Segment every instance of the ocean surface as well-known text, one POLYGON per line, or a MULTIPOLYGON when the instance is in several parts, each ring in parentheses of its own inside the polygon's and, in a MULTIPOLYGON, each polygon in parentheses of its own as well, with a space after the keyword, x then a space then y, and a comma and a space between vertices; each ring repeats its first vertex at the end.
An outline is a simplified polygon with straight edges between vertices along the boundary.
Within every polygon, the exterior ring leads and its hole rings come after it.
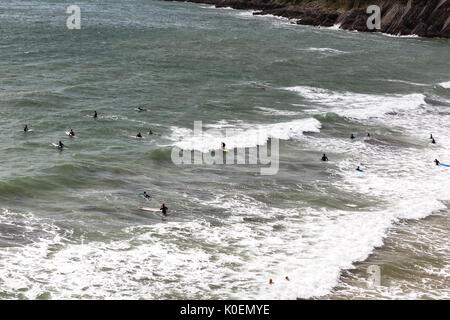
POLYGON ((77 1, 81 9, 81 30, 67 30, 67 3, 53 0, 23 1, 0 2, 0 299, 397 299, 450 299, 449 210, 450 168, 434 165, 434 158, 450 165, 450 40, 406 38, 296 25, 274 16, 253 16, 251 12, 186 3, 141 0, 77 1), (170 157, 174 147, 191 148, 204 153, 219 149, 223 140, 229 151, 242 146, 254 151, 258 145, 272 144, 279 140, 279 172, 275 175, 261 175, 258 165, 175 165, 170 157), (193 138, 194 121, 202 121, 204 129, 218 129, 205 139, 193 138), (139 205, 156 208, 164 202, 172 212, 166 217, 137 209, 139 205), (381 282, 373 284, 368 271, 378 267, 381 282), (148 202, 138 195, 147 190, 155 198, 148 202), (51 146, 60 140, 68 147, 62 151, 51 146), (223 129, 235 129, 233 136, 221 137, 223 129), (64 133, 72 128, 77 135, 72 139, 64 133), (145 136, 142 140, 130 138, 140 132, 145 136), (429 144, 431 132, 438 144, 429 144), (330 162, 319 161, 325 152, 330 162), (22 132, 26 123, 33 132, 22 132), (91 118, 96 109, 99 119, 91 118), (371 140, 363 139, 370 132, 371 140))

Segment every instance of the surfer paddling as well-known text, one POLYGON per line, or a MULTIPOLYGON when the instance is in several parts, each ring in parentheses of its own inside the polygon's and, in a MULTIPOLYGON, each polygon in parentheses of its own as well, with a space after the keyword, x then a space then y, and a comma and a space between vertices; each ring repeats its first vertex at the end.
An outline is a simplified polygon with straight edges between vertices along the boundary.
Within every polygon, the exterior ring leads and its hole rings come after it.
POLYGON ((151 196, 150 195, 145 192, 147 191, 144 191, 142 195, 143 195, 143 197, 147 199, 151 199, 151 196))

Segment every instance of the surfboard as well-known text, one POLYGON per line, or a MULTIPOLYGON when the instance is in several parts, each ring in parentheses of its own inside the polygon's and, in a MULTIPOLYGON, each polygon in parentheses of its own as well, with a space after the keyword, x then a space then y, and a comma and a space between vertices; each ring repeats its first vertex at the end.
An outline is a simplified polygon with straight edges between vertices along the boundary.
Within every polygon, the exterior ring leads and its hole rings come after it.
POLYGON ((226 149, 222 149, 223 152, 228 152, 228 150, 226 149))
POLYGON ((31 129, 26 130, 28 131, 24 131, 24 133, 31 132, 33 132, 33 130, 31 129))
POLYGON ((140 206, 137 208, 144 211, 146 211, 158 213, 159 216, 164 217, 168 215, 170 215, 176 211, 170 210, 168 210, 166 215, 162 214, 162 211, 158 208, 152 208, 140 206))
POLYGON ((152 208, 140 206, 138 208, 141 210, 155 212, 160 212, 160 209, 158 208, 152 208))
POLYGON ((365 172, 363 170, 359 169, 355 170, 359 172, 365 172))
POLYGON ((65 146, 62 148, 60 148, 58 144, 52 143, 51 145, 57 148, 62 149, 67 149, 69 148, 65 146))
POLYGON ((450 167, 450 165, 440 163, 441 166, 450 167))
POLYGON ((140 193, 139 196, 149 201, 153 199, 150 195, 150 198, 145 197, 143 193, 140 193))
POLYGON ((137 139, 145 139, 143 137, 131 136, 129 136, 129 137, 137 139))

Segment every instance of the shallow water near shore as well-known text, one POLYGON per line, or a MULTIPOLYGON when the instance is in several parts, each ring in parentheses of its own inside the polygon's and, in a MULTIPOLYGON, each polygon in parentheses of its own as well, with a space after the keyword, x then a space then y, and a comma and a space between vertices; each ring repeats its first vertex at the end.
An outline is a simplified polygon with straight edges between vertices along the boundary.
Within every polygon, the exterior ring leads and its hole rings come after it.
POLYGON ((284 19, 195 4, 146 1, 78 2, 82 12, 81 30, 66 30, 66 5, 51 1, 14 1, 0 5, 2 34, 0 45, 0 133, 0 299, 186 299, 407 298, 436 299, 449 298, 448 193, 450 170, 433 164, 435 158, 450 165, 450 79, 449 40, 393 37, 295 25, 284 19), (279 138, 280 166, 276 176, 260 176, 260 166, 237 165, 177 166, 171 160, 172 147, 187 148, 197 141, 195 150, 205 152, 219 148, 223 139, 230 151, 237 147, 253 148, 279 138), (235 129, 233 137, 210 136, 200 142, 191 136, 195 121, 202 121, 204 129, 235 129), (380 265, 383 282, 381 287, 368 288, 366 270, 369 265, 380 265), (163 201, 174 213, 163 219, 159 215, 138 210, 138 206, 158 207, 163 201), (69 149, 60 151, 50 145, 61 140, 69 149), (155 198, 147 202, 138 196, 145 190, 155 198), (64 135, 70 128, 76 132, 75 139, 64 135), (328 163, 319 162, 323 152, 331 159, 328 163), (437 139, 437 146, 429 143, 430 132, 437 139), (145 136, 142 140, 132 139, 139 131, 145 136), (25 123, 34 131, 22 132, 25 123), (94 110, 100 115, 98 119, 91 118, 94 110), (362 139, 370 131, 372 139, 362 139), (144 112, 134 110, 142 104, 144 112), (358 165, 365 173, 355 172, 358 165))

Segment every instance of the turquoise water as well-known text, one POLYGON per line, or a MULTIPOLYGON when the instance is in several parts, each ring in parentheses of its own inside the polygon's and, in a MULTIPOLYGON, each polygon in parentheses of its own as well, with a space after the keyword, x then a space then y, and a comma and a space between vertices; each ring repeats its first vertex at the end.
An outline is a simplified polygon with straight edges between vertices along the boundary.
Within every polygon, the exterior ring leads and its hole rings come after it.
MULTIPOLYGON (((293 25, 286 20, 268 16, 255 17, 249 12, 184 3, 115 0, 102 2, 81 1, 81 30, 66 29, 66 5, 55 1, 14 1, 0 5, 2 35, 0 39, 0 164, 0 298, 143 299, 253 298, 286 299, 318 297, 329 294, 343 271, 366 259, 399 221, 423 218, 445 207, 449 171, 432 163, 435 158, 450 164, 448 124, 450 100, 450 41, 439 39, 403 38, 293 25), (171 159, 172 147, 188 148, 196 141, 196 150, 204 152, 220 148, 220 141, 226 141, 228 149, 266 144, 269 139, 279 139, 280 166, 277 175, 262 176, 257 165, 175 165, 171 159), (205 141, 190 137, 196 121, 202 121, 205 129, 237 130, 230 138, 212 132, 205 141), (174 212, 166 218, 137 209, 140 205, 158 207, 163 202, 174 212), (137 195, 145 189, 156 198, 148 203, 137 195), (60 140, 69 148, 61 151, 50 146, 60 140), (439 144, 431 147, 427 139, 432 132, 439 144), (318 161, 324 152, 331 160, 328 164, 318 161), (63 132, 73 129, 77 136, 71 139, 63 132), (373 137, 370 141, 359 139, 369 131, 373 137), (364 169, 364 176, 354 171, 358 164, 364 169), (145 137, 141 140, 131 139, 140 131, 145 137), (25 123, 34 131, 23 133, 25 123), (356 142, 348 139, 352 132, 357 136, 356 142), (268 286, 268 278, 273 278, 276 285, 268 286), (96 109, 99 119, 90 117, 96 109), (265 139, 256 139, 255 130, 265 139), (146 112, 134 110, 143 105, 146 112), (157 134, 147 135, 149 128, 157 134)), ((448 297, 448 287, 437 285, 437 297, 448 297)), ((449 261, 439 257, 445 271, 449 261)))

